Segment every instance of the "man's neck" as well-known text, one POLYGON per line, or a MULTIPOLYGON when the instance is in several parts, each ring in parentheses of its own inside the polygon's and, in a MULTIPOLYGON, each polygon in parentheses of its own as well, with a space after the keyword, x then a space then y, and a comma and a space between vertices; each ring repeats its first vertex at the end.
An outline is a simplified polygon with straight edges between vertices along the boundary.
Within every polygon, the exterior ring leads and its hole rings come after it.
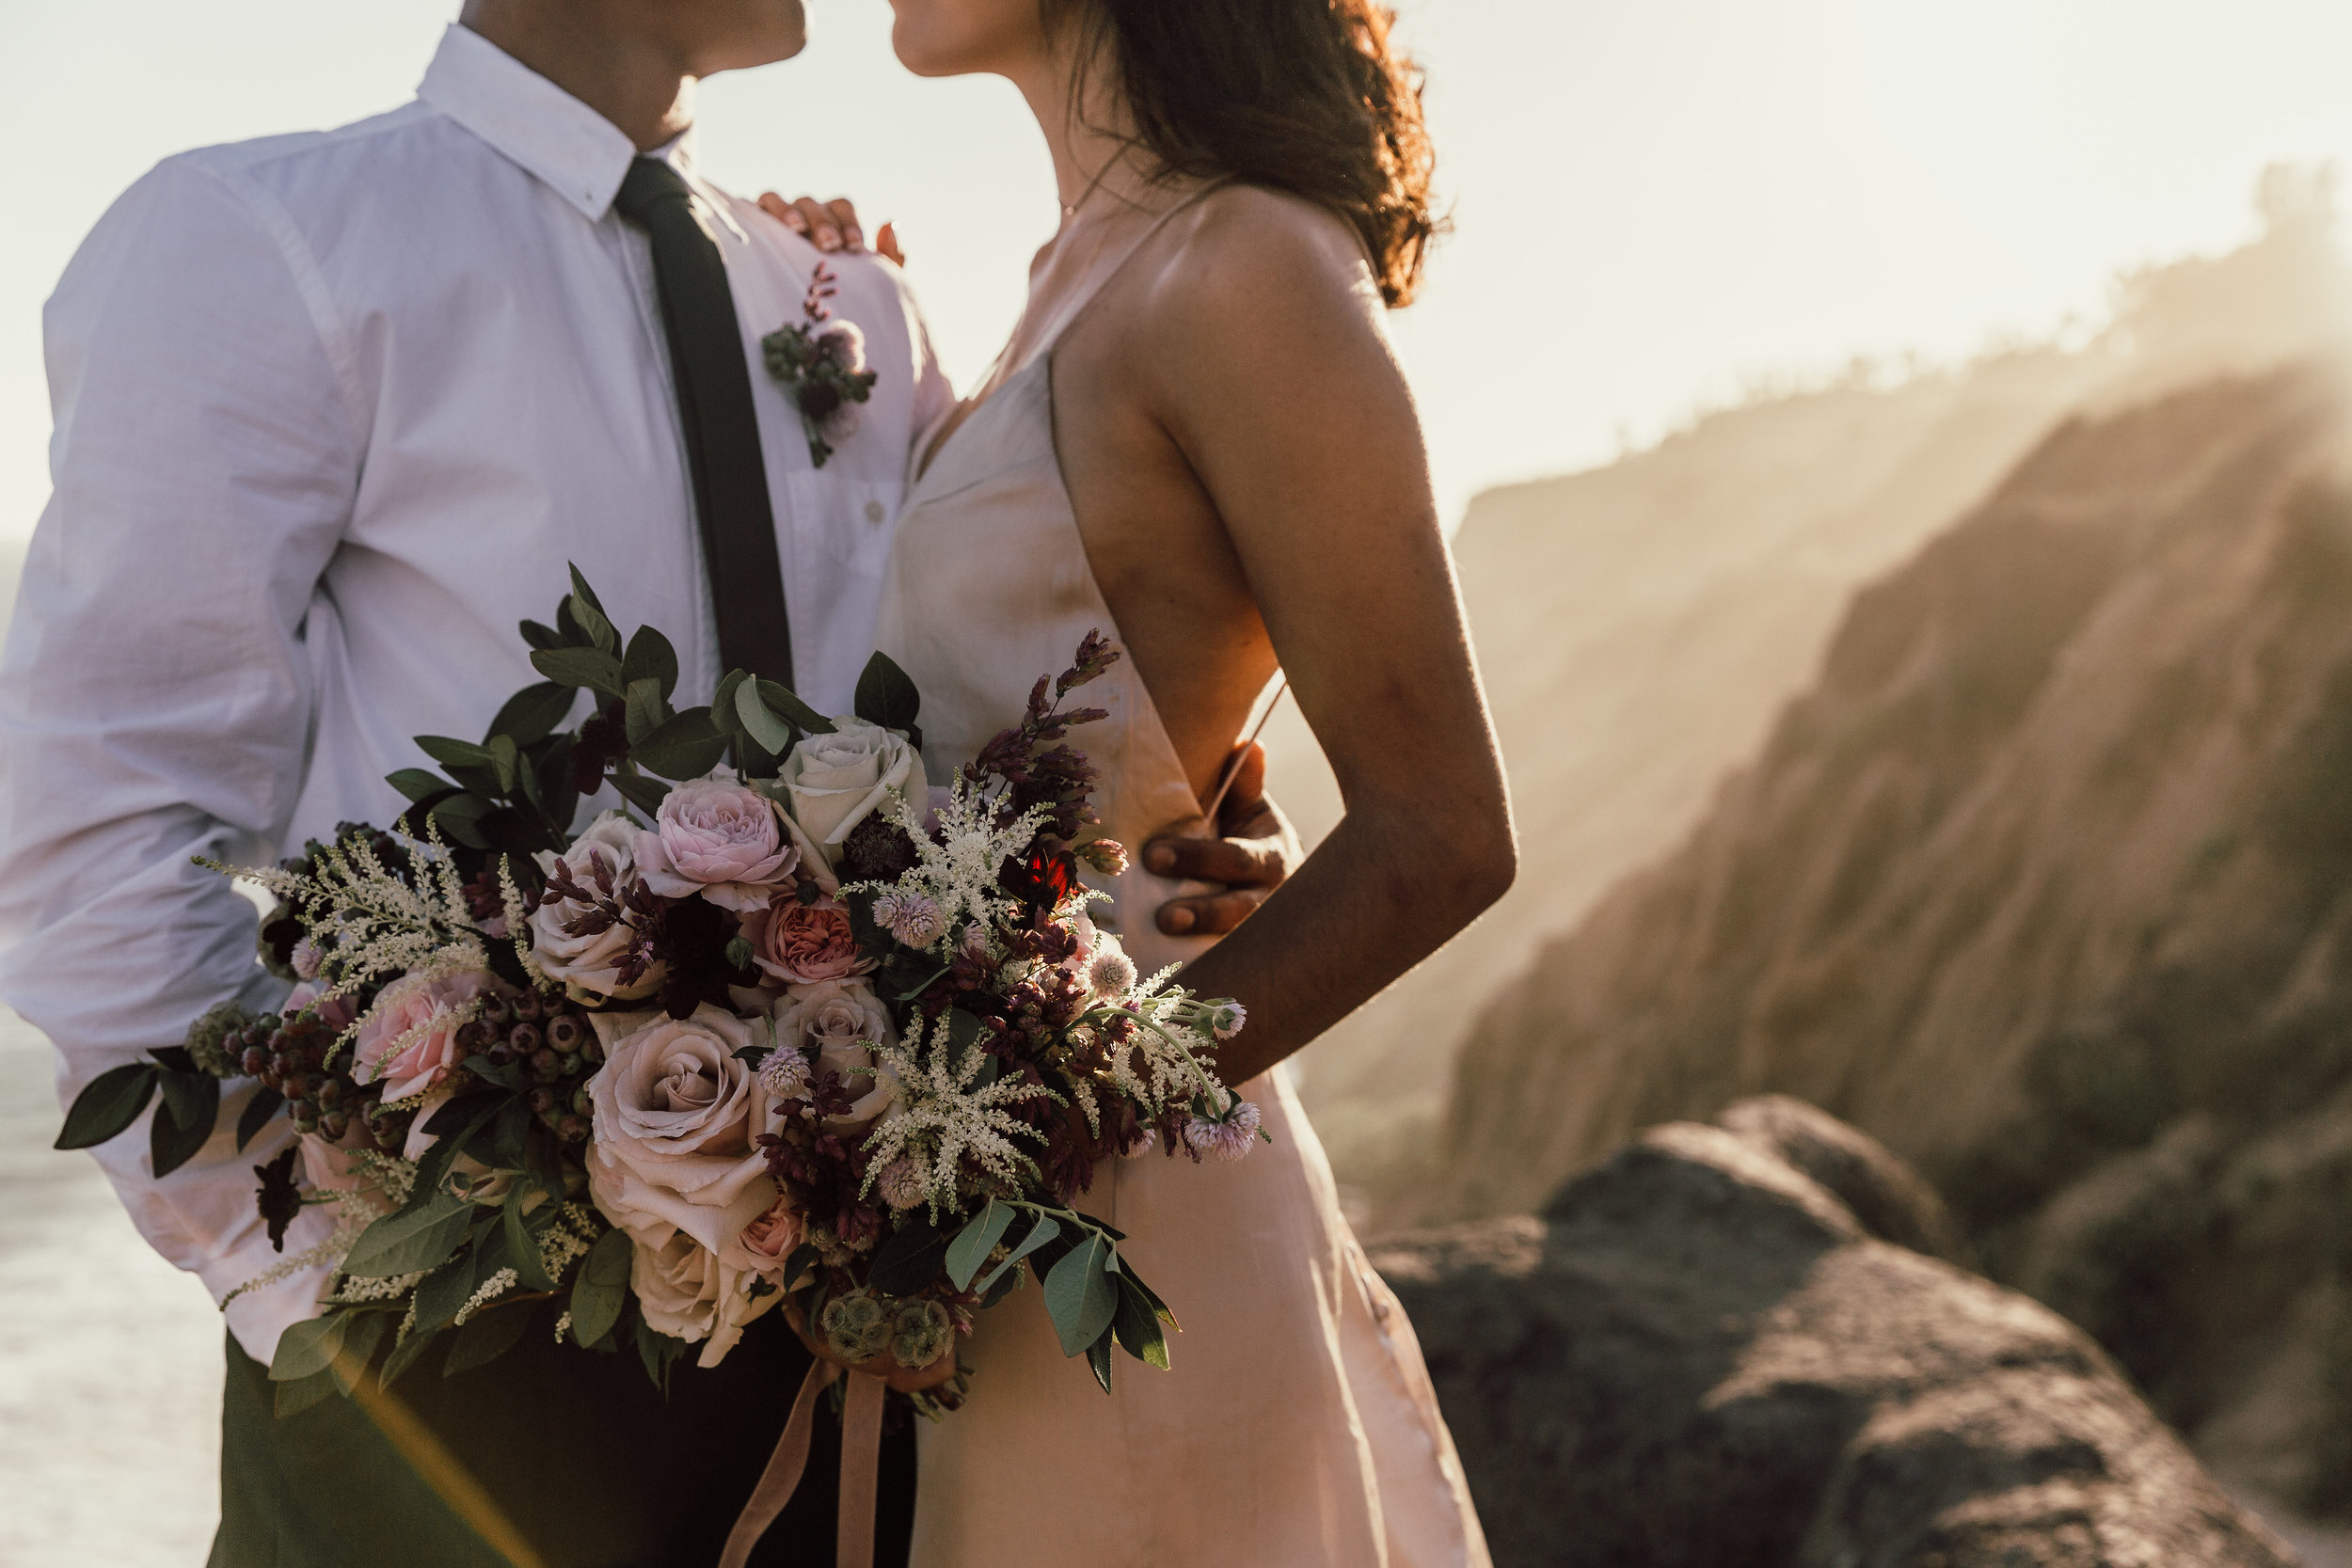
POLYGON ((694 77, 684 61, 656 40, 595 26, 589 8, 548 5, 543 0, 466 0, 461 24, 608 119, 644 152, 675 140, 692 122, 694 77))

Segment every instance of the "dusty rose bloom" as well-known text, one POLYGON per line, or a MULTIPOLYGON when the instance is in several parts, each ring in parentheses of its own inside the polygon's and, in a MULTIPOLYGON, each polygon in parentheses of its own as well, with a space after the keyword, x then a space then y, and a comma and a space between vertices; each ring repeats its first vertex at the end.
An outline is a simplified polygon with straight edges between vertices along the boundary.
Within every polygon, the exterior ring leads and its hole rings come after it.
POLYGON ((822 897, 805 907, 790 895, 774 897, 766 909, 750 911, 742 917, 742 933, 753 947, 755 965, 765 974, 790 986, 849 977, 873 968, 872 961, 860 958, 846 909, 835 898, 822 897))
POLYGON ((360 1083, 384 1083, 383 1100, 389 1103, 409 1099, 439 1086, 454 1065, 454 1034, 471 1014, 470 1004, 486 993, 505 990, 492 975, 476 970, 438 975, 407 975, 386 987, 359 1028, 354 1054, 360 1083))
POLYGON ((739 911, 763 905, 777 883, 789 877, 800 858, 799 849, 786 838, 777 808, 770 800, 740 784, 720 778, 683 782, 670 791, 658 811, 655 831, 638 832, 634 840, 636 867, 653 892, 672 899, 701 895, 726 908, 739 911))
POLYGON ((742 1228, 735 1239, 719 1250, 720 1262, 741 1273, 780 1275, 785 1261, 805 1238, 802 1217, 787 1197, 779 1195, 772 1205, 742 1228))

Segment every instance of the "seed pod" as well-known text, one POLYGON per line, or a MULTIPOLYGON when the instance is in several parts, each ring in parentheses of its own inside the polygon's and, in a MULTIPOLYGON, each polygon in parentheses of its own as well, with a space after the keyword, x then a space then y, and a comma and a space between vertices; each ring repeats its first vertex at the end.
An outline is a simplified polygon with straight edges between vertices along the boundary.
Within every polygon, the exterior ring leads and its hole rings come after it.
POLYGON ((546 1023, 545 1034, 547 1043, 560 1052, 576 1053, 581 1051, 588 1033, 576 1014, 564 1013, 550 1018, 546 1023))
POLYGON ((560 1118, 557 1128, 558 1134, 565 1143, 578 1143, 586 1140, 590 1132, 590 1122, 579 1115, 569 1115, 560 1118))
POLYGON ((526 990, 516 997, 512 1005, 515 1017, 522 1022, 536 1022, 543 1016, 545 1006, 539 992, 535 990, 526 990))
POLYGON ((485 1049, 490 1042, 491 1032, 487 1025, 478 1019, 473 1019, 460 1025, 453 1037, 454 1044, 469 1053, 485 1049))
POLYGON ((528 1103, 534 1113, 545 1113, 556 1105, 556 1097, 552 1090, 545 1087, 537 1087, 531 1090, 527 1097, 528 1103))
POLYGON ((584 1064, 580 1055, 576 1052, 559 1053, 559 1075, 566 1079, 578 1076, 584 1064))
POLYGON ((482 997, 480 1017, 486 1022, 494 1027, 502 1027, 513 1020, 514 1014, 512 1006, 504 997, 494 992, 482 997))
POLYGON ((511 1048, 518 1054, 527 1055, 537 1052, 545 1042, 543 1031, 535 1023, 519 1022, 510 1027, 506 1037, 511 1048))
POLYGON ((240 1064, 246 1076, 260 1076, 268 1069, 270 1062, 269 1054, 258 1047, 246 1046, 240 1056, 240 1064))
POLYGON ((552 1083, 559 1073, 559 1064, 556 1053, 543 1047, 530 1056, 531 1068, 534 1077, 539 1083, 552 1083))

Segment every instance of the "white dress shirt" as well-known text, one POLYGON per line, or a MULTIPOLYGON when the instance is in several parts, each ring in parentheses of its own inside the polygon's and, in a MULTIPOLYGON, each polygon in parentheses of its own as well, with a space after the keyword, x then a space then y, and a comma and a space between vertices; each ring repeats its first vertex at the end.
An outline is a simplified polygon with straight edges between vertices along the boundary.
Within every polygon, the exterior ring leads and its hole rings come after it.
MULTIPOLYGON (((419 762, 414 735, 480 736, 503 698, 536 679, 516 623, 551 615, 577 562, 621 628, 661 626, 681 656, 680 706, 707 699, 718 674, 716 639, 646 240, 611 209, 635 149, 612 123, 471 32, 451 28, 411 104, 341 130, 203 150, 166 161, 117 201, 71 262, 44 314, 55 491, 31 544, 0 670, 0 997, 56 1042, 61 1101, 106 1069, 182 1038, 189 1021, 224 996, 272 1006, 278 991, 253 961, 254 911, 192 854, 262 863, 345 820, 389 821, 405 803, 382 776, 419 762)), ((865 657, 914 436, 953 403, 910 295, 887 262, 835 255, 836 314, 861 325, 879 379, 858 432, 818 469, 796 411, 764 368, 757 339, 799 315, 818 251, 750 205, 695 182, 724 258, 747 344, 803 695, 822 711, 845 711, 865 657)), ((278 1262, 255 1212, 253 1173, 292 1133, 282 1118, 241 1155, 223 1130, 195 1161, 156 1182, 144 1123, 95 1151, 145 1237, 219 1297, 278 1262)), ((248 1352, 266 1363, 284 1325, 314 1310, 316 1274, 238 1298, 229 1323, 248 1352)), ((286 1243, 290 1256, 330 1228, 313 1209, 286 1243)), ((663 150, 691 181, 691 148, 663 150)), ((224 1099, 226 1129, 250 1085, 224 1099)))

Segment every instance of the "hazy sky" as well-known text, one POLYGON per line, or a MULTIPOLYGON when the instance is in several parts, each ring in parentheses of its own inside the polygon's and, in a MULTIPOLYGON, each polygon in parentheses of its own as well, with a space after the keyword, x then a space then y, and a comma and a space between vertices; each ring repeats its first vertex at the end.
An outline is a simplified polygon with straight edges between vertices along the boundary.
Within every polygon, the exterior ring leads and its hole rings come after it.
MULTIPOLYGON (((1422 405, 1448 513, 1479 485, 1593 463, 1757 374, 1830 368, 1855 352, 1963 354, 1998 330, 2045 331, 2071 312, 2095 315, 2119 266, 2234 244, 2249 230, 2252 182, 2267 160, 2337 155, 2352 148, 2352 7, 2315 0, 1980 0, 1964 8, 1906 0, 1401 0, 1406 33, 1423 55, 1443 182, 1459 230, 1437 255, 1425 300, 1394 323, 1422 405)), ((0 0, 0 142, 15 154, 0 247, 0 536, 28 531, 46 495, 39 308, 75 244, 116 193, 163 154, 195 144, 346 121, 405 100, 456 0, 0 0)), ((890 58, 886 0, 810 0, 813 44, 802 60, 707 85, 702 102, 705 166, 728 185, 853 193, 871 216, 898 218, 937 335, 960 381, 977 375, 1011 323, 1029 251, 1050 232, 1056 210, 1041 144, 1012 91, 1001 82, 917 83, 890 58)))

